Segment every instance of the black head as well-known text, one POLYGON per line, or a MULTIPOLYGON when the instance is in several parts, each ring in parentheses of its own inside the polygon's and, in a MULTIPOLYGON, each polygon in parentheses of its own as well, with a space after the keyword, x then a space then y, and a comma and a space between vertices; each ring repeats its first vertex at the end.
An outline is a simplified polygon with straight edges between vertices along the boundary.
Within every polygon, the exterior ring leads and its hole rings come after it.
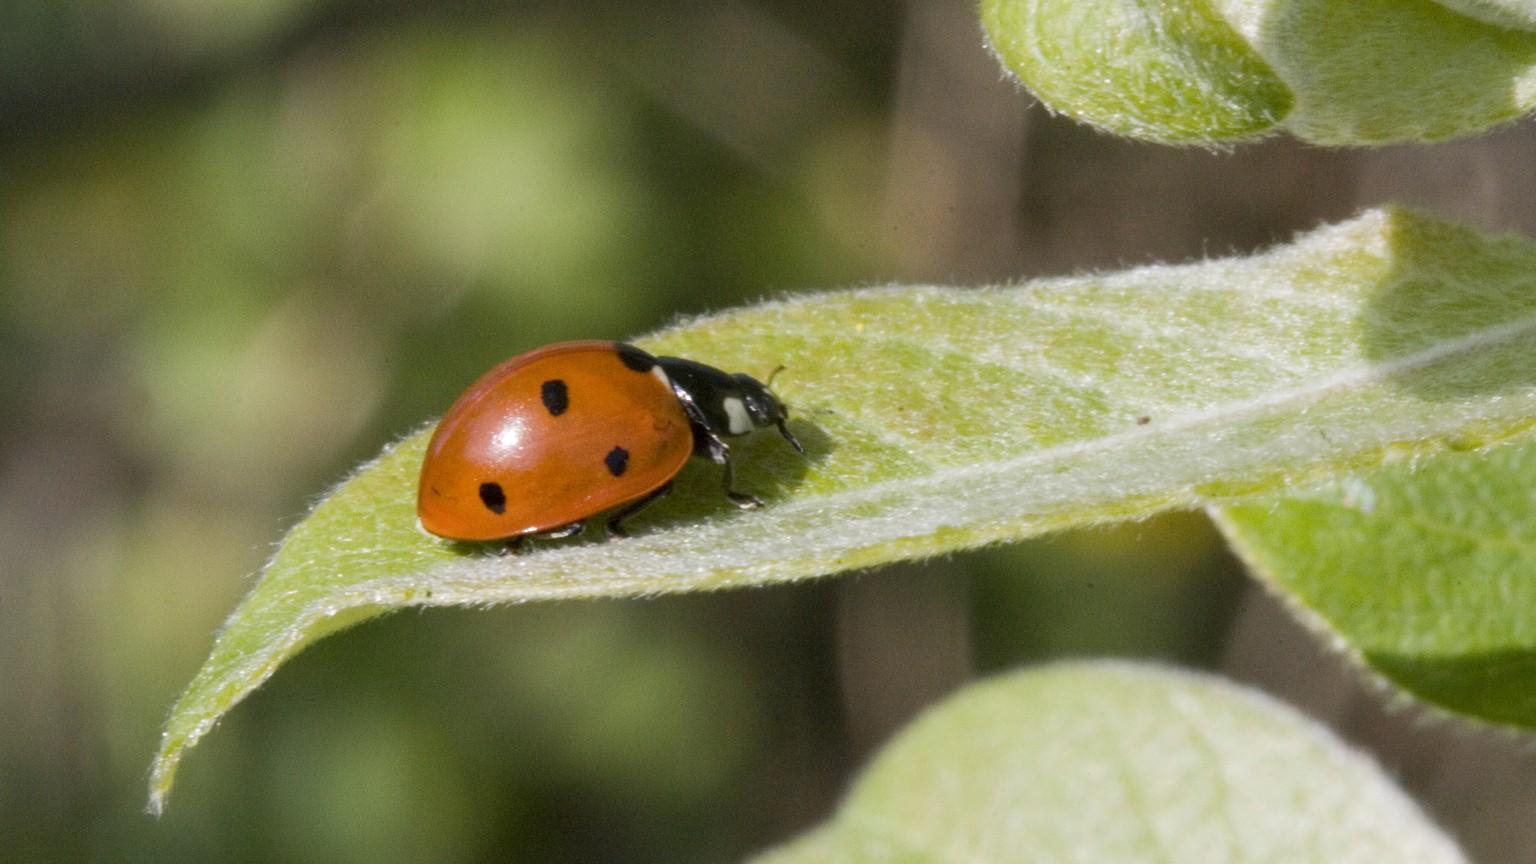
POLYGON ((801 454, 805 453, 804 448, 787 428, 788 411, 767 385, 744 373, 739 373, 732 376, 739 386, 742 400, 754 427, 759 428, 771 425, 776 426, 785 439, 801 454))
POLYGON ((746 374, 730 374, 711 366, 682 358, 660 357, 655 359, 667 375, 674 391, 687 408, 691 421, 703 431, 720 438, 744 435, 757 428, 774 425, 789 443, 803 455, 804 449, 787 427, 787 409, 765 384, 746 374))

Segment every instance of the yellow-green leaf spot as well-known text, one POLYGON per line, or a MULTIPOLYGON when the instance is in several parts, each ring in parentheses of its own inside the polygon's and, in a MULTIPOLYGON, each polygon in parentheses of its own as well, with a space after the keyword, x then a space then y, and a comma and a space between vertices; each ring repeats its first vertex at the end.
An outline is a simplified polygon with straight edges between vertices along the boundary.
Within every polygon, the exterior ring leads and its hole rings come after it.
POLYGON ((1349 475, 1284 497, 1224 508, 1216 517, 1247 563, 1337 644, 1342 644, 1378 674, 1417 697, 1440 707, 1492 722, 1536 729, 1536 496, 1536 445, 1521 443, 1482 453, 1452 453, 1349 475))
POLYGON ((988 38, 1005 66, 1049 107, 1117 133, 1171 143, 1221 143, 1282 128, 1305 140, 1325 145, 1366 146, 1402 141, 1430 141, 1471 134, 1530 112, 1536 104, 1536 9, 1530 0, 1265 0, 1094 0, 983 0, 982 15, 988 38))
POLYGON ((626 596, 770 584, 1035 535, 1048 531, 1275 492, 1401 457, 1485 445, 1528 429, 1536 409, 1536 249, 1519 238, 1491 238, 1406 211, 1388 209, 1318 230, 1258 256, 982 289, 895 287, 796 297, 696 320, 642 341, 650 348, 764 376, 781 362, 788 367, 775 381, 810 457, 797 456, 774 434, 751 435, 736 445, 739 487, 764 497, 767 507, 746 513, 723 504, 717 468, 697 461, 683 470, 675 494, 635 523, 635 537, 608 543, 595 536, 511 556, 439 542, 416 528, 413 498, 427 431, 406 438, 338 487, 291 531, 248 596, 231 615, 204 665, 171 711, 151 777, 151 807, 161 807, 182 753, 287 658, 318 638, 370 617, 407 606, 520 602, 553 598, 626 596))
POLYGON ((829 823, 796 841, 753 859, 753 864, 1010 864, 1014 862, 1120 864, 1257 864, 1268 861, 1295 864, 1449 864, 1467 859, 1371 761, 1346 747, 1323 727, 1267 696, 1217 679, 1154 666, 1081 661, 1027 670, 973 685, 919 717, 875 758, 829 823))

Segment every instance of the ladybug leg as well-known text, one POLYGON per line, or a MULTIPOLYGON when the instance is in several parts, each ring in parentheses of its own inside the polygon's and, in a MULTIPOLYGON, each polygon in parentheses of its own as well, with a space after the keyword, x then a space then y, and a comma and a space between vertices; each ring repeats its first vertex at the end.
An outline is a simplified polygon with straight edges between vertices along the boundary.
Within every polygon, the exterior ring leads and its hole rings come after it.
POLYGON ((570 524, 532 535, 541 540, 552 540, 563 539, 579 535, 585 530, 585 521, 577 521, 570 524))
POLYGON ((499 554, 521 555, 529 551, 528 542, 533 539, 544 540, 555 540, 567 538, 581 534, 585 528, 585 524, 582 520, 545 531, 520 535, 508 539, 499 554))
POLYGON ((606 522, 605 526, 607 536, 611 538, 622 538, 630 536, 623 525, 624 521, 634 516, 650 505, 663 497, 671 491, 673 485, 669 482, 640 499, 624 507, 606 522))
POLYGON ((755 496, 735 491, 734 465, 731 460, 730 447, 716 435, 710 434, 706 439, 705 454, 715 463, 721 465, 723 470, 722 483, 725 495, 734 505, 743 510, 754 509, 761 506, 763 502, 755 496))
POLYGON ((726 497, 737 507, 744 510, 760 507, 763 502, 755 496, 734 491, 734 469, 729 445, 714 430, 690 396, 681 392, 679 396, 688 414, 695 441, 695 454, 705 456, 723 468, 723 487, 726 497))
POLYGON ((725 494, 732 503, 739 508, 745 510, 754 509, 762 506, 763 502, 758 498, 750 494, 734 491, 734 468, 727 452, 725 460, 721 462, 723 469, 723 486, 725 494))

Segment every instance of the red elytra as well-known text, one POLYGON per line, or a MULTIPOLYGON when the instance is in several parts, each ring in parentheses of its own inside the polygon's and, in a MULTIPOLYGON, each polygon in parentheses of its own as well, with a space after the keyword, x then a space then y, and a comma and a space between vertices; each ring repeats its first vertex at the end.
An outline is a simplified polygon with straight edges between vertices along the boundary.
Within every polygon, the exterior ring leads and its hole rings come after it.
POLYGON ((625 508, 607 522, 610 535, 625 535, 621 522, 666 492, 691 454, 705 455, 725 468, 725 493, 738 507, 758 507, 758 499, 733 490, 729 446, 722 440, 773 423, 798 451, 805 452, 785 425, 787 412, 766 386, 744 374, 732 375, 695 361, 653 356, 628 344, 605 341, 576 341, 545 346, 506 360, 477 379, 444 414, 428 446, 418 493, 418 517, 427 532, 452 540, 487 541, 538 535, 565 536, 580 530, 586 518, 616 508, 625 508))

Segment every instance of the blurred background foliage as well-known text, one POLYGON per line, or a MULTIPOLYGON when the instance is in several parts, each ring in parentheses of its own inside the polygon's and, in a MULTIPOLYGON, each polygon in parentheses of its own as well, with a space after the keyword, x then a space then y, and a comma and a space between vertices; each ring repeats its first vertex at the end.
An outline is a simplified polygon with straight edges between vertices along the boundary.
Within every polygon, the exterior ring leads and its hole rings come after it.
POLYGON ((1248 250, 1391 197, 1490 227, 1536 231, 1531 125, 1432 150, 1320 151, 1279 139, 1231 153, 1169 150, 1110 139, 1049 116, 1001 81, 968 4, 779 0, 636 4, 379 0, 21 0, 0 6, 0 473, 0 829, 5 861, 240 862, 720 861, 737 859, 823 818, 858 765, 913 713, 976 674, 1052 657, 1108 654, 1167 658, 1257 682, 1323 717, 1382 759, 1484 861, 1524 861, 1536 854, 1536 827, 1514 815, 1536 804, 1536 761, 1511 741, 1448 732, 1388 711, 1243 578, 1202 516, 1188 514, 798 586, 710 595, 399 615, 325 641, 289 665, 191 756, 164 819, 143 816, 145 772, 163 714, 285 527, 350 467, 441 410, 476 373, 506 356, 553 339, 631 337, 677 318, 787 291, 902 281, 973 283, 1248 250))

